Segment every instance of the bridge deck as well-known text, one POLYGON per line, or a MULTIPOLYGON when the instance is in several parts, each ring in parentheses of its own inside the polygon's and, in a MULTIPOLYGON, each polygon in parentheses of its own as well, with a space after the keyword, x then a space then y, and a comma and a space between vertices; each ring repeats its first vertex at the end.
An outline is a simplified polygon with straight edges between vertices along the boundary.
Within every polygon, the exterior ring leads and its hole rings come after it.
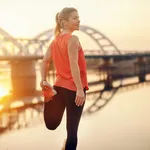
MULTIPOLYGON (((101 58, 103 59, 112 58, 117 59, 121 59, 125 60, 124 59, 140 57, 150 57, 150 53, 149 51, 145 52, 139 52, 129 53, 117 54, 113 53, 109 53, 106 55, 99 53, 97 52, 99 51, 95 51, 89 50, 90 51, 85 51, 85 58, 88 59, 97 59, 101 58)), ((0 61, 6 61, 21 60, 36 60, 43 59, 43 55, 33 55, 25 56, 17 55, 19 56, 15 55, 6 56, 8 55, 1 56, 0 54, 0 61)))

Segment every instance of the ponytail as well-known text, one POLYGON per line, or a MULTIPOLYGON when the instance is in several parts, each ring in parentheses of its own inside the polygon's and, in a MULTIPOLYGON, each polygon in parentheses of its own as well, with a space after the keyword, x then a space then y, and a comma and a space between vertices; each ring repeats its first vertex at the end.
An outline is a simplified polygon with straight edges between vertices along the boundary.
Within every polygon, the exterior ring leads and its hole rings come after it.
POLYGON ((56 16, 55 20, 56 18, 56 24, 54 32, 55 36, 56 37, 59 33, 60 35, 61 29, 61 27, 58 19, 60 19, 58 17, 59 13, 57 13, 56 16))
POLYGON ((56 19, 56 25, 54 31, 55 37, 59 34, 61 33, 61 29, 65 27, 64 26, 63 22, 64 20, 68 20, 70 16, 71 13, 75 11, 77 11, 77 9, 70 7, 71 8, 66 7, 64 8, 60 11, 60 12, 56 14, 56 16, 55 21, 56 19))

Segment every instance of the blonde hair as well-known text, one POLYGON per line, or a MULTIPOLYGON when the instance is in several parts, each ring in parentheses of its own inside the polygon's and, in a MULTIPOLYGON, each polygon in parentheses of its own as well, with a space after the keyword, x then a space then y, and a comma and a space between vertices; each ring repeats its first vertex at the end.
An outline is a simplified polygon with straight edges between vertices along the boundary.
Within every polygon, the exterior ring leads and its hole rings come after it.
POLYGON ((56 24, 54 32, 55 36, 56 37, 59 33, 60 35, 61 30, 63 27, 63 20, 68 20, 70 16, 71 13, 75 11, 76 11, 78 10, 72 7, 66 7, 64 8, 60 11, 60 12, 56 14, 56 19, 55 17, 56 21, 56 24))

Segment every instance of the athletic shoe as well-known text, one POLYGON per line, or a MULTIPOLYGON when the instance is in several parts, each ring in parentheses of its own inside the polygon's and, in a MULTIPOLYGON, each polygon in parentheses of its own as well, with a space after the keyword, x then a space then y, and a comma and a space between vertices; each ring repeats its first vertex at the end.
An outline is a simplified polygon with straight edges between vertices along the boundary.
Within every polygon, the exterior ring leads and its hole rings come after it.
POLYGON ((44 97, 44 101, 47 101, 51 100, 52 97, 57 94, 57 93, 49 83, 45 81, 43 81, 42 85, 43 83, 42 94, 44 97))

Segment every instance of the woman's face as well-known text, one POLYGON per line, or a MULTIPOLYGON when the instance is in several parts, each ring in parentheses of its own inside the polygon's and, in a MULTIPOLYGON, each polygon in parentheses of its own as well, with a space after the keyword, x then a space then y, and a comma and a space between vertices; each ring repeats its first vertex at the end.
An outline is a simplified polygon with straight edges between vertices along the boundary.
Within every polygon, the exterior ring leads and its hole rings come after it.
POLYGON ((72 31, 79 30, 80 23, 79 16, 77 11, 75 11, 71 13, 69 18, 66 22, 66 28, 72 31))

